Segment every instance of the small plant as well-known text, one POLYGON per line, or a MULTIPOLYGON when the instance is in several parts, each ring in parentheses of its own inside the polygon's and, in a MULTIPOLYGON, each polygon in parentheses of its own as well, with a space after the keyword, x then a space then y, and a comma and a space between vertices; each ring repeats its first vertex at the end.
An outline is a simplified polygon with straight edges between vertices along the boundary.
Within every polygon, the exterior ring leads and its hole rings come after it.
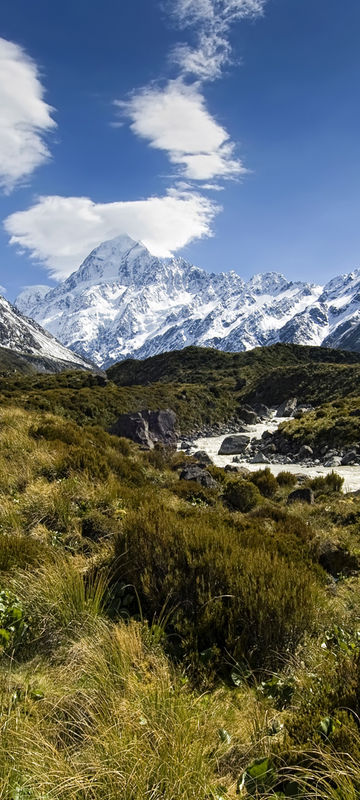
POLYGON ((317 492, 325 493, 341 492, 344 481, 344 478, 337 473, 333 471, 325 476, 320 476, 313 479, 309 483, 310 488, 317 492))
POLYGON ((13 593, 8 590, 0 590, 0 644, 4 649, 15 645, 23 635, 26 629, 26 624, 24 620, 23 608, 18 598, 13 593))

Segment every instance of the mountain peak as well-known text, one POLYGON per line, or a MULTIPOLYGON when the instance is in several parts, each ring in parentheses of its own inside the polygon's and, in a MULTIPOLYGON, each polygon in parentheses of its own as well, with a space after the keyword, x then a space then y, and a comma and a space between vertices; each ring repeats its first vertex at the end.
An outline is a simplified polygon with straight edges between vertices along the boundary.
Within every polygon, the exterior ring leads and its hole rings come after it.
POLYGON ((360 341, 356 345, 358 318, 360 314, 360 293, 356 270, 350 276, 339 276, 325 288, 300 281, 290 281, 277 272, 265 272, 256 275, 246 282, 235 272, 210 273, 190 264, 181 258, 159 258, 151 254, 143 244, 126 235, 122 234, 101 244, 92 251, 75 273, 42 296, 42 290, 19 297, 16 302, 23 312, 33 317, 65 344, 100 365, 107 365, 128 357, 142 358, 194 344, 232 351, 239 351, 280 341, 294 341, 304 344, 320 344, 330 339, 335 347, 341 330, 342 341, 351 334, 351 349, 360 349, 360 341))

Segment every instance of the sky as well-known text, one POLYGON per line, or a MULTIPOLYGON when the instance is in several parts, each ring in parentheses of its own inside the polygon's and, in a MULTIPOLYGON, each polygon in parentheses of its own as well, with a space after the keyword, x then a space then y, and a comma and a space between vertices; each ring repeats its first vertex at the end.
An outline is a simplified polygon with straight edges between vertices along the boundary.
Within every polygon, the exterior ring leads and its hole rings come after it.
POLYGON ((177 254, 210 271, 236 270, 244 279, 263 271, 280 271, 290 279, 319 283, 360 266, 360 105, 360 2, 355 0, 119 0, 2 0, 0 45, 0 283, 11 301, 25 285, 42 284, 54 285, 75 270, 90 251, 102 241, 124 232, 143 242, 156 255, 177 254))

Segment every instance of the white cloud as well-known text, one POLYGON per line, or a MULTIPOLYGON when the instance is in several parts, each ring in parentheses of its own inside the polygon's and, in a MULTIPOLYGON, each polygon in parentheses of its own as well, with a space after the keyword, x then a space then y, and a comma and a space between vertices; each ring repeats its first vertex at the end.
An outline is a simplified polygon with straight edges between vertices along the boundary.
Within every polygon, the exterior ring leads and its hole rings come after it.
POLYGON ((136 135, 149 141, 151 147, 166 151, 172 164, 179 166, 184 177, 193 180, 210 180, 216 177, 235 177, 246 171, 241 161, 234 157, 234 147, 227 132, 211 115, 207 110, 204 97, 196 86, 189 86, 179 80, 168 82, 164 89, 152 86, 148 87, 133 95, 127 102, 116 102, 117 106, 131 119, 131 129, 136 135))
POLYGON ((194 75, 201 80, 214 80, 220 76, 224 67, 231 59, 231 48, 229 40, 229 32, 233 23, 241 19, 258 17, 262 14, 267 0, 170 0, 169 9, 181 28, 196 27, 197 43, 194 47, 184 43, 178 45, 173 49, 172 57, 183 75, 194 75))
POLYGON ((0 188, 9 192, 20 182, 26 178, 41 164, 49 158, 50 154, 43 137, 45 132, 54 127, 55 123, 50 114, 52 109, 43 99, 44 89, 40 81, 36 64, 32 61, 21 47, 0 37, 0 188))
POLYGON ((210 200, 194 192, 182 192, 174 188, 165 196, 130 202, 96 203, 85 197, 72 197, 50 196, 42 197, 29 209, 11 214, 4 222, 6 230, 11 236, 10 243, 18 246, 24 251, 29 251, 32 258, 42 262, 49 270, 52 277, 62 279, 76 269, 91 250, 103 241, 124 233, 143 242, 154 255, 167 256, 195 239, 211 235, 211 223, 219 208, 210 200))

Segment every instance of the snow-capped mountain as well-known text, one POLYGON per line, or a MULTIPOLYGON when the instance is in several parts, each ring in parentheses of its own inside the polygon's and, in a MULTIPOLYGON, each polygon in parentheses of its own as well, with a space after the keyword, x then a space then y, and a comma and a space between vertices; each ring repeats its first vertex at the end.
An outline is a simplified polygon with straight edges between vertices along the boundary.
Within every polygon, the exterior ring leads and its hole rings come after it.
POLYGON ((10 304, 4 297, 0 296, 0 347, 26 357, 30 357, 35 365, 37 361, 40 369, 56 370, 60 368, 72 368, 91 369, 91 365, 59 342, 48 332, 42 329, 38 323, 26 317, 15 307, 10 304))
POLYGON ((165 351, 182 348, 191 344, 210 346, 229 351, 240 351, 281 341, 338 347, 360 350, 360 270, 334 279, 324 287, 298 281, 294 282, 277 273, 258 274, 246 282, 235 272, 211 274, 190 264, 181 258, 156 258, 141 244, 124 235, 100 245, 90 253, 78 270, 54 288, 43 286, 29 287, 18 296, 16 304, 21 311, 34 318, 68 347, 101 365, 107 366, 126 357, 144 358, 165 351))

